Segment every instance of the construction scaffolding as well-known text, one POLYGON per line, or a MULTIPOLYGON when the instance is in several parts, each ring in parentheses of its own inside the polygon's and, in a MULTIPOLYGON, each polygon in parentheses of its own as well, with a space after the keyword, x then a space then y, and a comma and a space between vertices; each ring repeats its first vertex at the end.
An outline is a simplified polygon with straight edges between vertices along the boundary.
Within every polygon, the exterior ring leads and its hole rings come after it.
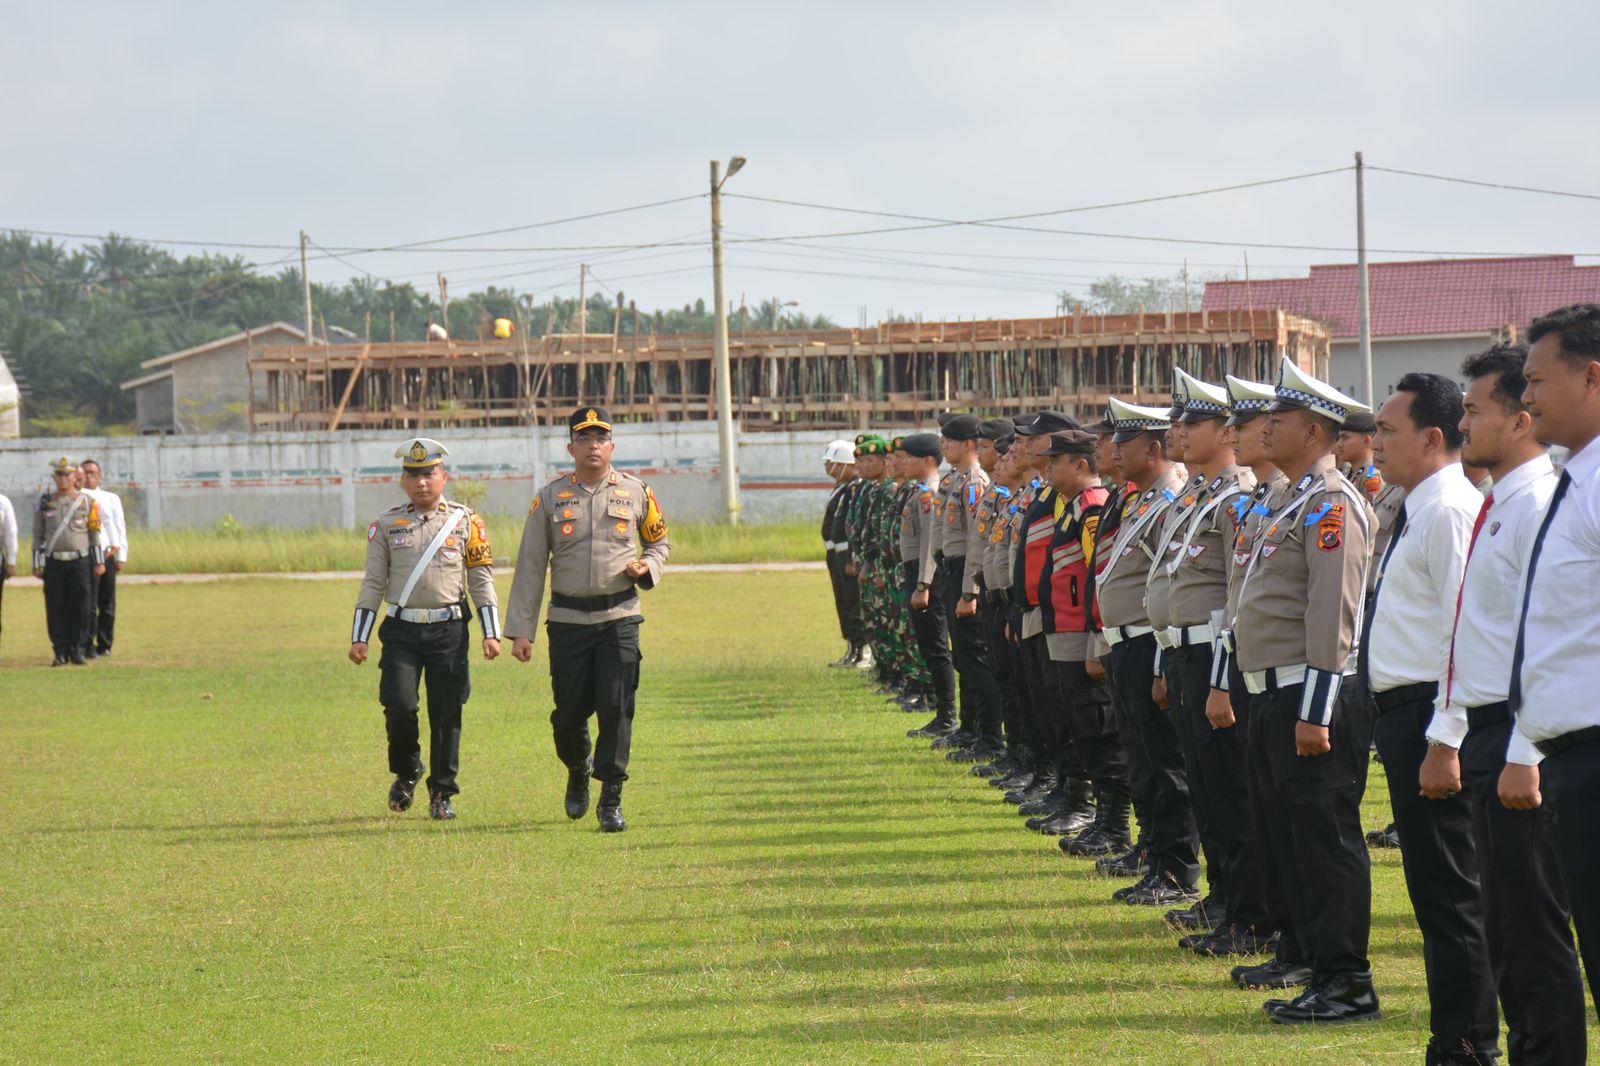
MULTIPOLYGON (((1277 309, 879 325, 873 328, 751 333, 730 337, 734 416, 744 431, 930 425, 939 411, 962 410, 992 416, 1049 408, 1095 418, 1110 395, 1159 403, 1168 397, 1173 366, 1218 383, 1224 373, 1261 381, 1275 380, 1281 355, 1324 380, 1329 370, 1329 333, 1324 323, 1277 309)), ((252 348, 248 362, 251 427, 259 431, 376 428, 415 430, 475 426, 559 424, 579 405, 604 405, 616 421, 696 421, 716 418, 712 337, 702 334, 628 336, 554 334, 536 338, 466 342, 321 344, 252 348)))

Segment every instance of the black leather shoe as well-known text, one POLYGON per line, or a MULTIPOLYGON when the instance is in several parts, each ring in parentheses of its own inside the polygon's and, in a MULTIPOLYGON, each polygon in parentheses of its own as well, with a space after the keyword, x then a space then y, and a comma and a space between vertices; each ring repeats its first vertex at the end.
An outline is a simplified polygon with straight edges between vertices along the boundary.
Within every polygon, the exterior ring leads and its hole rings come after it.
POLYGON ((1216 958, 1264 954, 1275 949, 1276 941, 1273 936, 1260 934, 1255 929, 1218 928, 1206 933, 1192 933, 1179 939, 1179 945, 1199 956, 1216 958))
POLYGON ((1111 897, 1114 902, 1125 902, 1128 895, 1136 891, 1146 889, 1156 875, 1151 873, 1145 873, 1139 880, 1134 883, 1115 890, 1111 897))
POLYGON ((564 800, 565 812, 569 819, 576 820, 581 818, 588 812, 590 800, 590 767, 586 766, 578 768, 569 768, 569 775, 564 800))
POLYGON ((1097 811, 1095 807, 1091 805, 1086 807, 1081 804, 1073 803, 1070 799, 1062 811, 1063 819, 1064 833, 1068 835, 1075 835, 1093 826, 1096 820, 1097 811))
POLYGON ((1164 922, 1171 928, 1181 933, 1193 932, 1204 933, 1218 927, 1226 918, 1226 907, 1213 896, 1208 895, 1191 907, 1168 911, 1163 917, 1164 922))
POLYGON ((936 738, 930 746, 932 750, 938 751, 963 748, 977 739, 970 734, 958 729, 948 734, 936 738))
POLYGON ((601 793, 597 809, 597 815, 600 831, 604 833, 624 832, 626 825, 621 806, 622 783, 618 782, 602 783, 601 793))
POLYGON ((1048 836, 1065 837, 1077 832, 1078 817, 1068 809, 1053 815, 1030 819, 1025 823, 1028 827, 1048 836))
POLYGON ((75 648, 71 653, 70 658, 70 662, 75 665, 85 665, 87 661, 85 654, 82 648, 75 648))
POLYGON ((1366 843, 1372 848, 1390 848, 1399 849, 1401 845, 1395 823, 1390 823, 1385 829, 1369 831, 1365 836, 1366 843))
POLYGON ((1148 875, 1143 882, 1122 896, 1121 901, 1129 905, 1160 906, 1199 900, 1200 894, 1195 886, 1181 884, 1168 872, 1148 875))
POLYGON ((437 820, 453 820, 456 816, 451 801, 451 797, 438 793, 430 793, 429 812, 430 818, 437 820))
POLYGON ((1262 989, 1286 989, 1308 985, 1312 979, 1312 970, 1302 965, 1282 962, 1275 959, 1264 964, 1234 966, 1230 972, 1231 979, 1240 987, 1247 990, 1262 989))
POLYGON ((1007 774, 991 779, 990 785, 1008 792, 1015 790, 1024 790, 1032 784, 1035 776, 1032 770, 1024 766, 1007 774))
POLYGON ((1102 858, 1096 861, 1096 871, 1108 877, 1116 878, 1141 877, 1148 872, 1148 848, 1136 843, 1129 850, 1118 856, 1102 858))
POLYGON ((64 653, 58 651, 54 655, 51 667, 57 667, 66 665, 68 661, 64 653))
POLYGON ((99 656, 99 652, 93 647, 91 646, 86 648, 84 653, 86 660, 96 660, 99 656))
POLYGON ((947 715, 946 712, 939 712, 932 720, 921 728, 908 731, 907 736, 913 739, 936 739, 945 737, 955 732, 956 728, 952 714, 947 715))
POLYGON ((392 784, 388 796, 388 806, 391 811, 402 813, 410 809, 413 804, 415 789, 419 778, 408 778, 397 775, 392 784))
POLYGON ((901 710, 908 713, 925 713, 928 709, 926 698, 919 694, 907 694, 896 701, 901 710))
POLYGON ((1284 1025, 1337 1023, 1380 1020, 1382 1016, 1377 996, 1372 987, 1370 972, 1335 975, 1323 980, 1291 1002, 1266 1010, 1272 1021, 1284 1025))
POLYGON ((108 645, 107 647, 102 647, 97 649, 99 657, 104 658, 111 658, 111 649, 108 645))
POLYGON ((1068 808, 1066 798, 1056 791, 1041 792, 1037 790, 1030 790, 1024 797, 1018 808, 1018 814, 1025 817, 1050 816, 1063 812, 1068 808))

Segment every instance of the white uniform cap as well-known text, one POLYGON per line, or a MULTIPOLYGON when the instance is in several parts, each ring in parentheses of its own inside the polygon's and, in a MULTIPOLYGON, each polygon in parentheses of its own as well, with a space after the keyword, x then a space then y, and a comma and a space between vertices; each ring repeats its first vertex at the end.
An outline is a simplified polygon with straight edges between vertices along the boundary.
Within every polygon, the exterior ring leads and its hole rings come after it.
POLYGON ((1182 422, 1192 422, 1215 418, 1226 418, 1229 413, 1229 398, 1226 390, 1200 380, 1180 368, 1174 367, 1174 387, 1179 396, 1183 412, 1178 420, 1182 422))
POLYGON ((1133 439, 1142 433, 1153 431, 1164 431, 1170 428, 1169 409, 1131 404, 1113 397, 1108 400, 1108 415, 1114 432, 1113 441, 1119 444, 1133 439))
POLYGON ((825 450, 823 458, 824 462, 829 462, 841 464, 851 464, 855 462, 854 445, 852 441, 836 440, 828 444, 825 450))
POLYGON ((1370 407, 1336 390, 1329 385, 1302 372, 1288 357, 1284 356, 1281 363, 1280 375, 1275 392, 1275 401, 1270 410, 1277 411, 1307 409, 1331 419, 1342 426, 1348 415, 1356 411, 1371 412, 1370 407))

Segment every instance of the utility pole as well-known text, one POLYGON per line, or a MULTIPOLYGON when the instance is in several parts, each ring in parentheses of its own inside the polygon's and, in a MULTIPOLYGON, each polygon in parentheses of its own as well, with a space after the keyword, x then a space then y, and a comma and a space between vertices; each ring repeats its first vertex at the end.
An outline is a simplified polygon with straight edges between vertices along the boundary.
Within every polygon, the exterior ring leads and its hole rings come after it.
POLYGON ((722 176, 720 160, 710 161, 710 186, 714 304, 715 313, 714 342, 721 497, 729 525, 737 525, 739 509, 736 453, 732 412, 731 377, 722 241, 721 186, 746 163, 743 157, 735 156, 730 161, 726 177, 722 176))
POLYGON ((580 264, 580 273, 578 303, 579 301, 578 318, 580 339, 586 336, 586 321, 587 317, 586 306, 586 291, 585 286, 587 269, 586 264, 580 264))
POLYGON ((309 344, 314 343, 313 328, 313 314, 311 286, 307 269, 308 258, 307 254, 308 234, 302 229, 299 234, 300 242, 300 258, 303 286, 305 343, 309 344))
POLYGON ((1363 376, 1364 398, 1369 405, 1376 407, 1371 346, 1371 332, 1368 275, 1364 213, 1364 163, 1362 153, 1358 151, 1355 155, 1358 276, 1359 352, 1363 376))

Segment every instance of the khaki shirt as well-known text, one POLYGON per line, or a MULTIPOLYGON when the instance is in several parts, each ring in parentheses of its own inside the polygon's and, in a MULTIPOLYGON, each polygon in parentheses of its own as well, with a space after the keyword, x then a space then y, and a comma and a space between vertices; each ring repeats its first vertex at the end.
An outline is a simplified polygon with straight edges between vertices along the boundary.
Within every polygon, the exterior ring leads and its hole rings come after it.
MULTIPOLYGON (((658 584, 670 550, 667 526, 652 490, 638 477, 612 469, 594 485, 585 484, 576 473, 559 475, 535 494, 526 518, 506 614, 506 636, 533 641, 544 596, 547 570, 552 592, 579 598, 619 594, 633 588, 652 589, 658 584), (648 572, 636 581, 622 571, 637 558, 644 560, 648 572)), ((547 620, 560 623, 597 624, 642 614, 639 601, 635 598, 602 610, 588 611, 551 605, 547 620)))
POLYGON ((936 501, 936 489, 927 483, 916 483, 905 487, 909 490, 901 493, 899 509, 896 513, 899 557, 902 563, 914 567, 917 583, 931 583, 934 566, 932 554, 931 537, 936 501))
POLYGON ((103 561, 104 540, 98 503, 89 495, 75 490, 65 495, 46 494, 42 497, 35 511, 33 526, 33 554, 36 569, 42 569, 47 545, 49 554, 75 552, 92 556, 97 564, 103 561))
POLYGON ((978 506, 990 483, 989 477, 976 462, 969 468, 958 472, 953 477, 943 510, 943 540, 947 564, 960 570, 962 577, 959 595, 975 594, 981 570, 981 559, 974 554, 978 506))
MULTIPOLYGON (((465 506, 442 500, 431 512, 419 513, 411 502, 387 510, 369 525, 364 574, 358 595, 357 609, 382 614, 386 603, 413 609, 434 609, 464 603, 469 592, 475 607, 499 607, 493 580, 493 560, 488 536, 481 517, 465 506), (400 603, 401 593, 433 540, 445 525, 451 530, 423 571, 405 603, 400 603)), ((485 636, 497 636, 486 629, 485 636)))
POLYGON ((1159 552, 1162 520, 1168 507, 1177 500, 1187 478, 1185 469, 1175 463, 1143 493, 1129 493, 1124 500, 1117 535, 1106 549, 1110 554, 1105 568, 1096 577, 1095 593, 1103 626, 1120 627, 1151 624, 1145 606, 1148 573, 1159 552))
POLYGON ((1248 499, 1255 486, 1255 474, 1247 468, 1232 464, 1202 488, 1176 529, 1170 530, 1165 561, 1157 570, 1167 575, 1169 624, 1175 626, 1220 625, 1228 598, 1229 556, 1242 520, 1236 502, 1248 499))
MULTIPOLYGON (((1010 509, 1015 497, 1011 490, 997 483, 991 485, 980 503, 979 512, 973 527, 978 539, 978 568, 987 588, 993 590, 1008 588, 1011 583, 1009 541, 1010 524, 1013 517, 1010 509)), ((969 549, 968 558, 969 572, 974 554, 969 549)))
MULTIPOLYGON (((1268 526, 1271 513, 1271 503, 1288 485, 1287 476, 1274 468, 1272 475, 1265 481, 1259 483, 1244 501, 1239 528, 1234 537, 1228 561, 1228 589, 1226 605, 1224 609, 1224 628, 1232 629, 1237 616, 1240 591, 1253 549, 1268 526)), ((1235 500, 1232 506, 1239 509, 1239 501, 1235 500)))
POLYGON ((1363 493, 1339 473, 1331 455, 1322 457, 1305 476, 1280 491, 1269 504, 1273 514, 1247 566, 1234 631, 1237 664, 1244 673, 1304 664, 1328 674, 1343 674, 1358 636, 1376 518, 1363 493))
POLYGON ((1377 518, 1377 529, 1373 539, 1372 555, 1373 564, 1369 572, 1367 591, 1371 593, 1376 585, 1379 563, 1391 540, 1406 493, 1400 485, 1384 482, 1377 492, 1369 496, 1372 508, 1377 518))
MULTIPOLYGON (((956 475, 955 470, 945 471, 938 484, 935 495, 936 499, 936 512, 942 517, 944 514, 951 487, 956 475)), ((942 559, 945 553, 944 534, 944 523, 941 521, 934 524, 932 547, 936 559, 942 559)))
POLYGON ((1172 625, 1169 606, 1170 581, 1166 565, 1182 538, 1189 521, 1202 506, 1201 495, 1206 486, 1204 475, 1195 475, 1178 490, 1177 496, 1157 523, 1161 527, 1156 537, 1157 557, 1151 561, 1146 572, 1145 611, 1151 625, 1159 632, 1163 632, 1172 625))

